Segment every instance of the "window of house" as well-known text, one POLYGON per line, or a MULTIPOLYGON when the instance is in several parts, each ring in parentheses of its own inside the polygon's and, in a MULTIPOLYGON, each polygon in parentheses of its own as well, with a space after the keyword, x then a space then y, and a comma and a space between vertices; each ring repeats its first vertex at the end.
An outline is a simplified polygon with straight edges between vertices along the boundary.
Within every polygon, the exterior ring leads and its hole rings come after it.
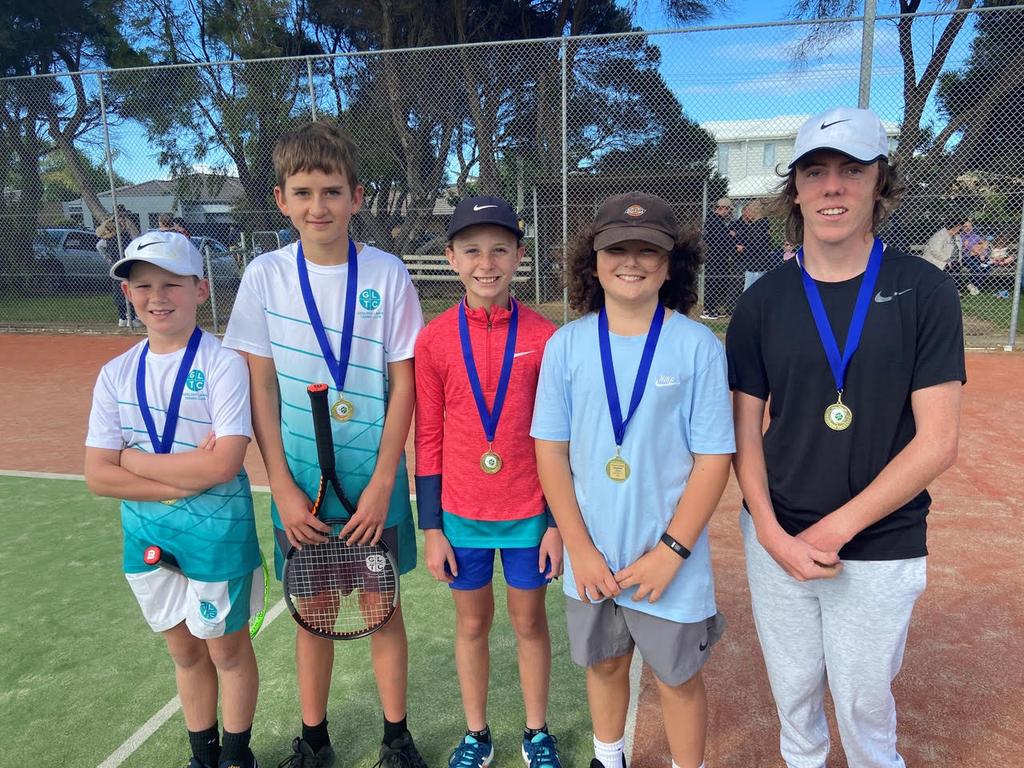
POLYGON ((728 172, 729 164, 729 154, 730 146, 727 144, 719 144, 718 149, 717 164, 719 173, 725 176, 728 172))
POLYGON ((766 168, 772 168, 776 165, 775 154, 775 150, 776 148, 774 143, 765 143, 763 146, 763 156, 762 165, 766 168))

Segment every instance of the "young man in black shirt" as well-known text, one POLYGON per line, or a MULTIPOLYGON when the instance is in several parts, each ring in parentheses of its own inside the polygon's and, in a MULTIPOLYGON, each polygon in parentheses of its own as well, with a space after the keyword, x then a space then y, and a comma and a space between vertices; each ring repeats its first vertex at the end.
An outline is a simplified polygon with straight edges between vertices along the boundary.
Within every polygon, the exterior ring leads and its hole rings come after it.
POLYGON ((894 168, 887 165, 888 139, 880 120, 869 110, 838 108, 812 118, 800 128, 789 173, 776 204, 786 221, 788 240, 804 244, 798 256, 763 277, 742 295, 728 331, 727 346, 737 436, 736 471, 746 502, 741 516, 754 617, 781 723, 781 751, 790 768, 821 768, 830 748, 823 703, 826 680, 833 697, 844 750, 851 768, 898 768, 905 765, 896 748, 896 717, 890 683, 900 668, 912 607, 925 586, 927 485, 953 463, 956 455, 962 383, 965 379, 961 315, 956 288, 948 276, 923 260, 886 247, 873 236, 898 201, 901 189, 894 168), (762 436, 764 409, 770 400, 770 426, 762 436))

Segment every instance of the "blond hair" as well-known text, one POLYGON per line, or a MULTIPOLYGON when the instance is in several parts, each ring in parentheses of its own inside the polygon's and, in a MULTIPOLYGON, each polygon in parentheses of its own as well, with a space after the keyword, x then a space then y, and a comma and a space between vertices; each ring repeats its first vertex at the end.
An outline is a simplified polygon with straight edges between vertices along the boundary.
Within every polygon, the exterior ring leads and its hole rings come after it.
POLYGON ((352 192, 359 184, 357 170, 357 149, 350 137, 337 125, 325 122, 313 122, 283 134, 277 142, 273 151, 273 163, 278 187, 284 188, 287 178, 300 172, 319 171, 326 173, 339 173, 345 176, 352 192))

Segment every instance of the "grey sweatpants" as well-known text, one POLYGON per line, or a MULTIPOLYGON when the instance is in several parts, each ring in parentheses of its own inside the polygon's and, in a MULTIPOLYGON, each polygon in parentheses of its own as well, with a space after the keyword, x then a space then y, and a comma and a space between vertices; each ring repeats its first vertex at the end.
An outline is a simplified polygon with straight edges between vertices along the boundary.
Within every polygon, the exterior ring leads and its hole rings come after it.
POLYGON ((751 516, 743 509, 740 518, 755 623, 781 724, 780 747, 788 768, 824 768, 829 748, 829 736, 824 710, 824 692, 826 680, 834 702, 841 740, 850 768, 902 768, 906 765, 896 749, 896 711, 890 686, 901 665, 912 609, 926 584, 926 557, 887 561, 844 561, 841 573, 834 578, 799 582, 787 574, 758 542, 751 516))

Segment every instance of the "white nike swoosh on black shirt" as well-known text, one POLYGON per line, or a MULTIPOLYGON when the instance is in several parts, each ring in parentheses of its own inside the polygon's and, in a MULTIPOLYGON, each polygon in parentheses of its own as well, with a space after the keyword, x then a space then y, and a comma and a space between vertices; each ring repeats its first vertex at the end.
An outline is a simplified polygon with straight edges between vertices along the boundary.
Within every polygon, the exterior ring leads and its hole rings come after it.
POLYGON ((495 208, 498 206, 493 204, 483 205, 477 205, 475 204, 473 208, 474 211, 480 211, 489 208, 495 208))

